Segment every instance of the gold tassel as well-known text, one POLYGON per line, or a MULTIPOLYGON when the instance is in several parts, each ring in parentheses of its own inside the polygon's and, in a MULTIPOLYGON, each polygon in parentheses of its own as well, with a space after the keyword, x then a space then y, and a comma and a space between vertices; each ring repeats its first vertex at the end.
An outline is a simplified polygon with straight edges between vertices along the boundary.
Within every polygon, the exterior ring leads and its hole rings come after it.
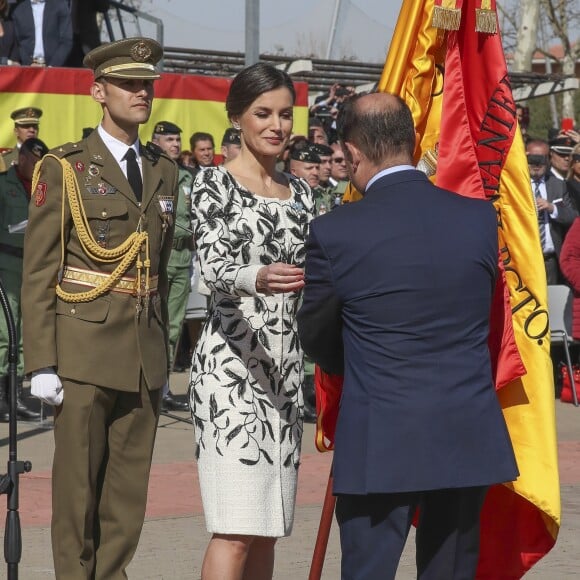
POLYGON ((445 8, 441 6, 434 6, 432 25, 437 28, 447 30, 457 30, 460 28, 461 20, 461 8, 445 8))
POLYGON ((480 32, 490 34, 497 34, 497 20, 495 11, 491 10, 483 9, 476 9, 476 32, 480 32))

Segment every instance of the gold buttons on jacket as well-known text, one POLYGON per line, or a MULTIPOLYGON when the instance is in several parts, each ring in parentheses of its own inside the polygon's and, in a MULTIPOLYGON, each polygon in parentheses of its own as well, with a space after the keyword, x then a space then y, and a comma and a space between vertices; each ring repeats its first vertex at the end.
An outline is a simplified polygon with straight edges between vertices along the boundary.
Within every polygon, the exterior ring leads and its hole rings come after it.
POLYGON ((102 211, 101 214, 103 218, 106 218, 108 214, 107 213, 106 211, 102 211))
POLYGON ((76 314, 76 310, 73 306, 73 308, 71 308, 70 312, 72 313, 70 314, 74 314, 72 315, 76 314))

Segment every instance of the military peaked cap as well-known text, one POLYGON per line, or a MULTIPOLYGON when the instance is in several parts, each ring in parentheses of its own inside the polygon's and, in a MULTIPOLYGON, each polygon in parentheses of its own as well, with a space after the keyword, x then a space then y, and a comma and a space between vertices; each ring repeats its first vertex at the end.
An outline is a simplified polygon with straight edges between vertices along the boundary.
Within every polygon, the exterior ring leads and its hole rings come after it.
POLYGON ((550 149, 555 152, 564 155, 571 154, 575 144, 571 138, 566 136, 559 136, 549 141, 550 149))
POLYGON ((87 67, 93 69, 95 79, 102 77, 108 77, 132 79, 159 79, 160 75, 155 65, 161 60, 163 53, 161 45, 153 39, 138 37, 121 40, 101 45, 91 51, 84 57, 83 64, 87 67))
POLYGON ((16 125, 24 125, 39 124, 39 120, 43 113, 41 109, 32 107, 28 107, 24 108, 18 109, 11 113, 11 117, 14 121, 16 125))

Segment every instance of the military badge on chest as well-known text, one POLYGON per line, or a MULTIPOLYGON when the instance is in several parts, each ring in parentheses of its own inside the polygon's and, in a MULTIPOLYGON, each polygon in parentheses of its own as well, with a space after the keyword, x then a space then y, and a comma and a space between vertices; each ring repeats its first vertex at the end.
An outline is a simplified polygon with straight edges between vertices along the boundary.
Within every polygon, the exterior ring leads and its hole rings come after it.
MULTIPOLYGON (((86 171, 84 178, 84 186, 87 192, 93 195, 108 195, 116 193, 118 189, 104 181, 100 175, 100 167, 92 163, 91 163, 86 171)), ((78 161, 75 167, 79 174, 85 172, 85 165, 78 161)))
POLYGON ((166 230, 168 226, 172 223, 172 221, 174 210, 174 196, 162 195, 157 195, 157 201, 160 208, 163 221, 163 229, 166 230))

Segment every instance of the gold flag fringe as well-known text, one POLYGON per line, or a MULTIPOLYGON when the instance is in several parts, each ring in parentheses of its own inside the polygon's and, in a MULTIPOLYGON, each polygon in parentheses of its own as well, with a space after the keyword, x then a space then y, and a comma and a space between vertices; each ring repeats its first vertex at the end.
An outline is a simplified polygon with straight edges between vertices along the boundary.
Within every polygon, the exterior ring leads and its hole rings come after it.
POLYGON ((441 6, 435 6, 433 14, 432 25, 437 28, 447 30, 457 30, 460 28, 461 20, 461 8, 445 8, 441 6))
POLYGON ((476 31, 489 34, 497 34, 497 22, 496 13, 494 10, 482 9, 476 9, 476 31))

